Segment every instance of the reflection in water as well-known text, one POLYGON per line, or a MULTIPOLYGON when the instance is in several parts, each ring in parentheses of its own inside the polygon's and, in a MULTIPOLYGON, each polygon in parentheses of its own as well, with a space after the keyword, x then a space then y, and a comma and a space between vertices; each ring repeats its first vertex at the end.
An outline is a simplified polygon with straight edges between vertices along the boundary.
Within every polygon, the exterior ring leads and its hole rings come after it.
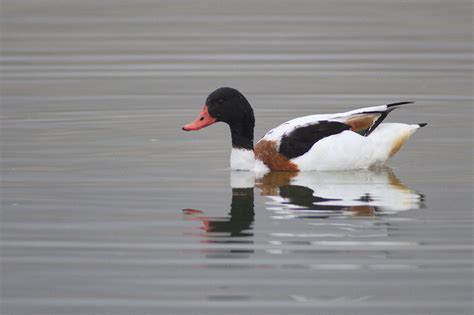
POLYGON ((413 191, 399 181, 391 169, 387 168, 381 168, 374 170, 362 170, 347 172, 272 172, 257 180, 256 186, 261 190, 261 195, 266 196, 272 200, 267 203, 267 209, 274 211, 276 215, 275 218, 322 218, 346 216, 367 216, 393 214, 400 211, 421 208, 424 196, 413 191))
POLYGON ((200 210, 190 209, 182 209, 187 219, 198 220, 202 223, 201 229, 205 232, 207 236, 222 237, 246 237, 253 236, 252 228, 252 224, 254 220, 254 194, 253 187, 249 187, 245 188, 232 188, 232 198, 229 215, 225 217, 208 217, 204 216, 204 212, 200 210))
MULTIPOLYGON (((403 185, 390 168, 381 168, 374 170, 365 170, 345 172, 270 172, 261 178, 255 179, 254 174, 249 172, 231 172, 232 199, 228 216, 218 217, 208 217, 202 210, 188 209, 183 210, 186 219, 200 221, 203 241, 210 243, 232 243, 249 244, 249 250, 231 250, 219 249, 207 254, 213 257, 226 257, 252 253, 254 212, 254 187, 258 188, 261 195, 269 199, 265 204, 265 208, 270 211, 272 219, 303 219, 315 228, 313 232, 306 231, 303 235, 297 229, 285 230, 284 225, 276 232, 271 232, 273 245, 318 245, 317 239, 332 239, 337 238, 339 243, 354 239, 388 237, 393 214, 412 209, 417 209, 423 206, 423 196, 403 185), (366 220, 351 220, 357 217, 366 220)), ((273 250, 272 253, 278 254, 280 250, 273 250)), ((360 245, 371 244, 360 241, 360 245)), ((398 216, 396 220, 404 220, 398 216)))
MULTIPOLYGON (((236 187, 232 187, 232 198, 229 215, 221 217, 206 217, 203 211, 194 209, 182 209, 186 219, 191 220, 197 220, 201 222, 200 229, 204 232, 203 236, 206 243, 223 243, 227 244, 231 243, 246 244, 250 246, 253 244, 253 232, 252 227, 254 220, 254 190, 253 186, 244 188, 236 187)), ((208 249, 205 251, 208 258, 246 258, 255 251, 250 247, 247 249, 208 249)))

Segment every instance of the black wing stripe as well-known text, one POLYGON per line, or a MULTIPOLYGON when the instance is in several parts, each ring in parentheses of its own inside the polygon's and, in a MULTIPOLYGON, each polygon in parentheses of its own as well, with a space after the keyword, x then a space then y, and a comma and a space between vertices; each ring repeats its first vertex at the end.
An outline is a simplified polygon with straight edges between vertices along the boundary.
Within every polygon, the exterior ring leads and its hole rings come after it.
POLYGON ((279 152, 290 159, 292 159, 302 155, 309 151, 315 143, 322 139, 342 132, 346 130, 351 130, 350 126, 340 122, 330 121, 319 121, 318 123, 299 127, 288 134, 282 137, 279 148, 279 152))
POLYGON ((399 102, 397 103, 387 104, 387 109, 385 112, 381 112, 381 115, 374 123, 364 135, 365 136, 369 136, 380 124, 387 116, 391 111, 397 108, 401 105, 412 104, 415 102, 399 102))
POLYGON ((413 104, 415 102, 411 101, 407 101, 403 102, 399 102, 385 105, 387 106, 387 108, 403 105, 409 104, 413 104))
POLYGON ((381 115, 374 123, 366 132, 364 135, 365 136, 369 136, 375 128, 377 128, 382 121, 386 118, 388 114, 391 110, 390 109, 386 111, 381 113, 381 115))

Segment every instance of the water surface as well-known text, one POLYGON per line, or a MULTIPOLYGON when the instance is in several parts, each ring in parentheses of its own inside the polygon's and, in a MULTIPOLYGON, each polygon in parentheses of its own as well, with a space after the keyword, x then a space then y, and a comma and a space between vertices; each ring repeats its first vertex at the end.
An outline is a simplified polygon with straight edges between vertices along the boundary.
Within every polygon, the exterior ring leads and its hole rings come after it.
POLYGON ((354 314, 473 314, 472 115, 472 21, 470 2, 320 1, 245 1, 56 1, 2 1, 1 167, 2 171, 1 254, 1 314, 354 314), (297 116, 340 111, 398 101, 416 101, 416 105, 390 113, 389 122, 427 122, 385 168, 367 171, 294 174, 272 173, 263 178, 229 170, 230 137, 226 126, 216 124, 197 133, 183 133, 179 128, 197 115, 208 93, 221 85, 239 88, 253 104, 257 119, 256 138, 283 121, 297 116))

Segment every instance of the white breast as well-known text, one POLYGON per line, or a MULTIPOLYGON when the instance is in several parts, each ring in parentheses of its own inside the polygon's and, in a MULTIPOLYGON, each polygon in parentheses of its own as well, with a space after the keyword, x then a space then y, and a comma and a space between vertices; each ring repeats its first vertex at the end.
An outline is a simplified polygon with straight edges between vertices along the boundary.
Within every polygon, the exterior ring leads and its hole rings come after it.
POLYGON ((243 170, 247 171, 249 170, 253 170, 255 166, 255 157, 254 152, 253 150, 239 149, 233 148, 231 152, 230 163, 231 169, 234 170, 243 170))

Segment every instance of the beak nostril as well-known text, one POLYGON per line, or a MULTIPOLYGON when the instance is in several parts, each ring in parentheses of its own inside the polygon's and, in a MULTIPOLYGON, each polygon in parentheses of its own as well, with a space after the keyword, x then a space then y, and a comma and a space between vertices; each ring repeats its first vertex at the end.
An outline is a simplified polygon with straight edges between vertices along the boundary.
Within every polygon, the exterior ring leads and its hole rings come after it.
POLYGON ((217 119, 210 116, 207 109, 207 105, 206 105, 194 121, 184 126, 182 129, 186 131, 190 131, 199 130, 212 124, 218 121, 217 120, 217 119))

